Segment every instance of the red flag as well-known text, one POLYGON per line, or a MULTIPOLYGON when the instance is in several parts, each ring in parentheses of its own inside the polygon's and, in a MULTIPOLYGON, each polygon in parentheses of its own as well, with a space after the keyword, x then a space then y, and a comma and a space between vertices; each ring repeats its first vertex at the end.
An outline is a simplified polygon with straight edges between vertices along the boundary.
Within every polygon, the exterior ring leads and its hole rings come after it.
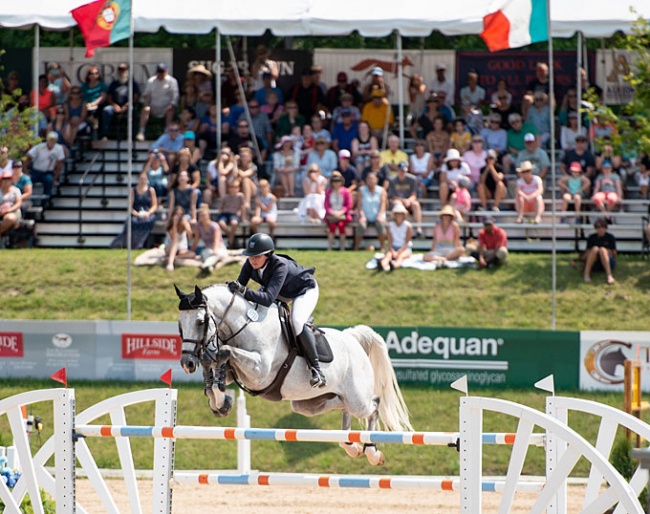
POLYGON ((62 383, 66 388, 68 387, 67 382, 67 376, 66 369, 65 367, 53 373, 50 377, 53 380, 62 383))
POLYGON ((130 16, 131 4, 130 0, 96 0, 71 10, 71 14, 77 23, 86 43, 86 57, 93 57, 95 48, 108 46, 115 42, 128 37, 131 31, 130 22, 130 16))
POLYGON ((171 368, 168 370, 160 376, 160 380, 169 385, 170 389, 172 386, 172 370, 171 368))

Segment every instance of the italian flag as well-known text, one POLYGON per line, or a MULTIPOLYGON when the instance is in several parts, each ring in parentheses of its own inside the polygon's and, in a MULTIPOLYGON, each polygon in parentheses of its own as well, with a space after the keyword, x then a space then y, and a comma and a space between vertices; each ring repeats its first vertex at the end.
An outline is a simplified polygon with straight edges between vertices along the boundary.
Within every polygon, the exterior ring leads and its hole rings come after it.
POLYGON ((548 40, 547 4, 547 0, 495 0, 491 3, 489 14, 483 18, 483 31, 480 35, 486 43, 491 52, 525 46, 529 44, 548 40))
POLYGON ((96 0, 71 10, 71 14, 77 23, 86 43, 86 57, 93 57, 95 48, 108 46, 113 43, 126 38, 130 36, 131 0, 96 0))

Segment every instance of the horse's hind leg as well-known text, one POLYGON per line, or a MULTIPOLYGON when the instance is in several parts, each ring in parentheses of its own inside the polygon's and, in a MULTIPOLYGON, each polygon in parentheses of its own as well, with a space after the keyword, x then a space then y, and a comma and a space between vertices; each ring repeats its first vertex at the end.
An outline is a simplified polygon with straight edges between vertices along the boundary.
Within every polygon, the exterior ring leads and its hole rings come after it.
MULTIPOLYGON (((376 448, 376 444, 372 443, 367 443, 363 445, 363 452, 371 465, 383 465, 385 460, 382 452, 376 448)), ((373 396, 372 400, 373 408, 372 413, 366 419, 366 430, 373 431, 377 425, 378 417, 378 408, 380 400, 378 396, 373 396)))
MULTIPOLYGON (((363 456, 363 447, 358 443, 338 443, 346 452, 349 456, 355 458, 363 456)), ((351 429, 352 419, 351 414, 347 411, 343 409, 342 416, 342 430, 348 431, 351 429)))

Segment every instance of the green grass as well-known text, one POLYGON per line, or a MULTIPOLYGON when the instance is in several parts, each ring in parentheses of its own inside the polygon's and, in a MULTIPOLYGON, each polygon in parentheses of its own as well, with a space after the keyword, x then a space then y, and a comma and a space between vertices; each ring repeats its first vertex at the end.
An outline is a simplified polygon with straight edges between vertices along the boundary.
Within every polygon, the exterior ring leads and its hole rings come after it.
MULTIPOLYGON (((547 254, 514 254, 507 265, 497 270, 477 271, 467 269, 430 272, 407 270, 386 274, 364 270, 364 264, 372 255, 367 252, 326 252, 292 251, 292 255, 302 264, 316 266, 321 295, 315 316, 321 324, 348 325, 363 323, 374 325, 412 325, 549 329, 551 325, 551 256, 547 254)), ((5 300, 0 307, 0 319, 42 319, 113 320, 126 318, 126 252, 113 250, 34 249, 2 252, 2 266, 4 277, 11 277, 4 290, 5 300)), ((572 256, 560 254, 558 258, 556 327, 565 330, 643 330, 647 328, 646 315, 650 308, 650 267, 637 256, 621 256, 615 274, 618 281, 614 286, 606 286, 602 275, 595 274, 593 284, 583 284, 580 273, 571 264, 572 256)), ((179 268, 170 274, 160 267, 132 267, 132 319, 172 321, 177 317, 177 302, 173 289, 174 282, 187 291, 196 283, 202 286, 235 278, 239 272, 235 266, 229 266, 206 278, 198 278, 195 268, 179 268)))

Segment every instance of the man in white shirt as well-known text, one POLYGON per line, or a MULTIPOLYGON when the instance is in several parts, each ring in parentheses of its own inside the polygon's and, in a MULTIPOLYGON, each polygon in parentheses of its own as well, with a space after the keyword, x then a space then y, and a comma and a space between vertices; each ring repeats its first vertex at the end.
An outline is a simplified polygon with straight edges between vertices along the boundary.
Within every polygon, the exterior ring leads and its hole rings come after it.
POLYGON ((49 198, 51 196, 52 188, 57 185, 63 166, 63 162, 65 158, 65 153, 62 145, 57 143, 58 135, 56 132, 48 132, 45 142, 36 145, 29 150, 27 154, 28 160, 28 167, 30 171, 30 176, 33 183, 43 183, 43 193, 49 198))
POLYGON ((429 92, 438 94, 443 91, 445 95, 445 103, 449 108, 453 107, 454 97, 454 84, 452 80, 445 78, 447 68, 445 64, 437 64, 435 68, 436 74, 436 78, 432 79, 429 84, 429 92))
POLYGON ((474 70, 470 70, 467 75, 467 86, 460 89, 460 102, 467 101, 472 105, 480 108, 486 100, 486 91, 478 83, 478 73, 474 70))
POLYGON ((179 88, 177 80, 168 74, 168 66, 164 63, 159 63, 157 67, 156 74, 148 79, 143 97, 144 104, 140 118, 140 128, 136 138, 139 141, 144 141, 145 137, 145 128, 151 115, 157 118, 164 118, 167 126, 173 120, 179 101, 179 88))

